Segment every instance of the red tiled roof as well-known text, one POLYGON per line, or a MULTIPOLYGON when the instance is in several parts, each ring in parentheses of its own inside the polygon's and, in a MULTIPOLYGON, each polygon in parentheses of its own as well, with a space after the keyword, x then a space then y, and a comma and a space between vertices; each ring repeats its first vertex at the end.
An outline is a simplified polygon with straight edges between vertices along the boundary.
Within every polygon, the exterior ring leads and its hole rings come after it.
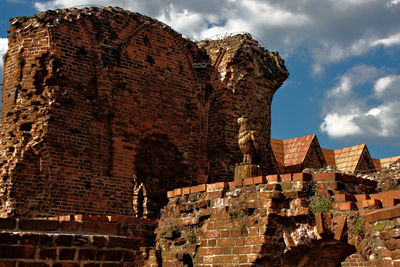
POLYGON ((392 163, 398 160, 400 160, 400 156, 395 156, 397 157, 392 157, 380 159, 380 164, 382 169, 383 168, 387 167, 392 163))
MULTIPOLYGON (((374 167, 377 170, 381 168, 387 167, 392 163, 400 159, 400 156, 381 159, 372 159, 365 144, 359 144, 361 145, 352 146, 340 149, 333 150, 320 148, 328 166, 333 166, 342 171, 347 172, 353 172, 357 170, 357 168, 366 168, 365 163, 373 170, 373 168, 369 159, 371 159, 374 167), (368 162, 364 162, 365 159, 368 162)), ((291 172, 296 172, 301 171, 308 152, 313 141, 317 137, 314 133, 313 135, 309 135, 285 140, 271 139, 271 146, 279 168, 282 173, 290 171, 291 172)))
POLYGON ((294 138, 284 140, 272 139, 271 137, 271 146, 278 165, 281 172, 285 172, 285 169, 289 169, 292 171, 302 171, 296 169, 301 168, 304 161, 308 151, 316 135, 311 135, 294 138))
POLYGON ((354 172, 356 169, 362 155, 362 153, 366 147, 365 143, 360 145, 358 145, 344 148, 335 150, 334 151, 336 167, 339 170, 347 172, 354 172))
POLYGON ((284 165, 285 167, 297 165, 301 165, 304 161, 311 144, 314 138, 315 138, 315 134, 311 135, 310 135, 289 139, 283 140, 284 158, 284 165))

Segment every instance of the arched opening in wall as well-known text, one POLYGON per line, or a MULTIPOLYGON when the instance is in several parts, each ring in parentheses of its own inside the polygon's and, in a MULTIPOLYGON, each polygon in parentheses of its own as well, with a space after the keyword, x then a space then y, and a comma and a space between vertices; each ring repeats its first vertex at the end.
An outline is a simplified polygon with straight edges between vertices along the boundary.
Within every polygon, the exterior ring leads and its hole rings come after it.
POLYGON ((314 240, 309 244, 303 245, 299 245, 285 253, 282 258, 282 266, 310 267, 318 266, 331 267, 336 267, 341 266, 341 262, 343 262, 348 256, 352 254, 356 251, 355 247, 343 241, 339 241, 332 239, 324 239, 320 240, 314 240))
POLYGON ((152 134, 140 141, 137 147, 135 161, 134 160, 136 180, 134 187, 134 209, 138 217, 158 218, 160 211, 168 202, 167 195, 167 191, 175 188, 188 186, 191 182, 186 180, 188 167, 184 162, 184 157, 176 145, 169 141, 167 135, 161 134, 152 134))
POLYGON ((144 217, 145 214, 147 214, 147 196, 143 183, 137 181, 137 179, 133 179, 133 184, 134 182, 133 189, 133 208, 134 214, 138 217, 144 217))

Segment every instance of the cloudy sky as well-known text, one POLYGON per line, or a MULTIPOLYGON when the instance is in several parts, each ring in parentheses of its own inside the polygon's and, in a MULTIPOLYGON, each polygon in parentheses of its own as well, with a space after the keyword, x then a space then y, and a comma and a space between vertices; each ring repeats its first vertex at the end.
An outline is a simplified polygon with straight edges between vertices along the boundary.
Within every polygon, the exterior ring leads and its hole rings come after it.
MULTIPOLYGON (((13 17, 31 15, 42 10, 73 7, 82 7, 86 5, 109 6, 117 6, 156 18, 168 24, 181 33, 195 40, 210 38, 241 32, 250 32, 267 50, 277 50, 286 61, 286 65, 290 73, 290 77, 275 95, 272 108, 272 138, 284 139, 316 133, 322 147, 333 149, 367 142, 371 155, 378 158, 400 155, 400 0, 204 0, 115 0, 111 1, 99 0, 0 0, 0 54, 4 54, 7 48, 7 40, 8 18, 13 17)), ((0 72, 3 66, 0 62, 0 72)))

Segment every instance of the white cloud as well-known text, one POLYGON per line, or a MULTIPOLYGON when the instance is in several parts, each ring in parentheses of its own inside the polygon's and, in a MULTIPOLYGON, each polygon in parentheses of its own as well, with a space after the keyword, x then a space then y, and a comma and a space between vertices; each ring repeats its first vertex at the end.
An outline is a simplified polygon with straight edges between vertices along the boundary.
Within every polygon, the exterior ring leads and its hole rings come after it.
POLYGON ((393 84, 400 81, 400 75, 390 75, 380 78, 376 81, 373 89, 375 93, 375 95, 380 96, 384 95, 385 91, 386 93, 390 87, 394 86, 397 88, 395 89, 400 89, 400 86, 395 86, 397 85, 393 84))
POLYGON ((228 0, 217 1, 213 0, 149 0, 145 1, 133 0, 56 0, 44 1, 35 1, 35 7, 40 10, 95 4, 104 6, 113 5, 154 17, 170 25, 175 29, 198 40, 227 33, 248 31, 257 36, 268 49, 277 50, 286 57, 306 47, 310 57, 314 62, 313 70, 314 74, 322 73, 326 65, 339 62, 347 58, 364 54, 380 44, 389 47, 400 45, 400 35, 395 33, 399 32, 398 11, 394 6, 399 4, 400 0, 328 0, 324 1, 316 0, 304 0, 300 1, 286 0, 277 1, 267 0, 244 0, 240 1, 228 0), (393 7, 388 9, 389 4, 393 7))
POLYGON ((4 66, 3 57, 6 52, 7 52, 8 48, 8 39, 6 38, 0 38, 0 57, 1 55, 0 62, 0 84, 2 84, 3 78, 3 72, 4 66))
POLYGON ((339 83, 336 87, 329 91, 328 92, 328 96, 331 97, 335 97, 341 95, 348 95, 350 92, 353 86, 352 81, 349 77, 345 76, 344 76, 340 78, 340 82, 339 83))
POLYGON ((321 131, 328 133, 331 137, 335 138, 339 138, 351 135, 358 135, 362 133, 362 131, 359 126, 355 123, 354 119, 359 116, 359 110, 354 110, 349 113, 351 114, 346 114, 330 113, 326 115, 323 122, 320 127, 321 131))
POLYGON ((384 45, 384 46, 388 47, 396 45, 400 45, 400 33, 398 33, 389 36, 385 38, 379 39, 372 42, 372 46, 384 45))
POLYGON ((171 4, 162 14, 162 15, 157 18, 169 25, 176 30, 185 33, 192 32, 196 33, 197 32, 201 32, 204 28, 208 28, 206 22, 199 13, 196 13, 185 9, 180 12, 171 4))
POLYGON ((364 83, 371 82, 381 71, 374 67, 361 64, 362 65, 357 65, 352 68, 345 74, 339 77, 339 81, 337 85, 332 89, 328 90, 327 95, 329 98, 336 97, 336 98, 341 97, 348 97, 352 90, 353 86, 359 85, 364 83))
POLYGON ((388 4, 389 8, 391 6, 395 6, 399 4, 400 4, 400 0, 391 0, 388 4))
POLYGON ((374 67, 363 65, 357 65, 338 78, 338 85, 328 91, 327 96, 324 102, 324 114, 323 121, 320 126, 321 131, 336 139, 345 138, 361 138, 365 140, 395 141, 400 142, 400 75, 390 75, 384 74, 383 70, 374 67), (364 93, 370 91, 371 93, 365 97, 358 93, 356 89, 360 89, 364 93))

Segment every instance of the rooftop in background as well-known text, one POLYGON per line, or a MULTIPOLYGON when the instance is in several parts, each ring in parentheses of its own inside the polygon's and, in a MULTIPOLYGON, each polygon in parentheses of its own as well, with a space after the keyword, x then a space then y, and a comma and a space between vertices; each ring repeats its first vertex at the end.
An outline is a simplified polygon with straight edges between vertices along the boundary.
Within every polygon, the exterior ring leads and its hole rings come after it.
POLYGON ((295 171, 301 171, 307 168, 320 168, 328 166, 331 166, 340 171, 352 173, 357 172, 370 172, 387 167, 392 163, 400 159, 400 156, 377 159, 371 157, 366 144, 362 144, 333 150, 321 148, 315 134, 310 135, 283 140, 275 139, 271 139, 271 144, 279 169, 280 173, 289 173, 295 171))

